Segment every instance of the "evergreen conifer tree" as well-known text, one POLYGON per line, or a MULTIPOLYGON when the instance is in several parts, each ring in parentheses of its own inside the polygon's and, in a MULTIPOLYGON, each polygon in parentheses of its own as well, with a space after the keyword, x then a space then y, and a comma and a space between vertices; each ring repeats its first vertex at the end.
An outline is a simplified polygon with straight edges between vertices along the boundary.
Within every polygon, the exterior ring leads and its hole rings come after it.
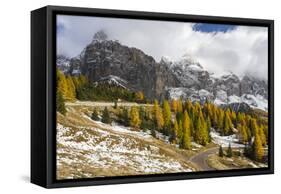
POLYGON ((207 127, 207 124, 203 116, 202 111, 200 111, 198 116, 196 120, 195 127, 195 138, 194 138, 196 142, 200 144, 205 146, 209 141, 209 135, 207 127))
POLYGON ((212 115, 213 115, 211 119, 212 123, 212 127, 216 129, 218 129, 219 128, 218 123, 218 111, 216 111, 216 109, 213 105, 212 107, 212 115))
POLYGON ((114 104, 113 108, 116 109, 118 108, 118 105, 117 100, 114 100, 114 104))
POLYGON ((232 132, 233 126, 232 122, 230 118, 230 116, 228 110, 225 114, 223 122, 223 135, 228 135, 232 132))
POLYGON ((193 110, 192 111, 193 107, 192 102, 189 100, 187 100, 186 105, 186 107, 185 105, 187 112, 188 110, 188 114, 190 115, 191 118, 192 116, 191 115, 193 110))
POLYGON ((259 133, 259 128, 257 124, 257 122, 255 118, 251 118, 250 117, 249 122, 251 133, 254 137, 257 133, 259 133))
POLYGON ((177 105, 178 107, 177 100, 176 99, 172 99, 171 103, 171 107, 172 111, 176 113, 177 111, 177 105))
POLYGON ((237 116, 235 112, 233 111, 231 111, 231 120, 234 127, 237 127, 237 116))
POLYGON ((66 99, 71 101, 75 99, 76 97, 76 93, 75 86, 72 80, 71 76, 67 76, 66 79, 67 86, 66 99))
POLYGON ((164 100, 163 105, 163 112, 164 126, 166 135, 169 135, 171 126, 171 112, 169 102, 166 100, 164 100))
POLYGON ((208 133, 210 132, 211 126, 211 121, 209 116, 208 115, 206 120, 208 133))
POLYGON ((111 124, 112 120, 111 120, 109 112, 107 108, 108 107, 105 107, 102 114, 102 119, 101 120, 102 122, 107 124, 111 124))
POLYGON ((68 90, 68 87, 65 75, 59 70, 57 70, 57 91, 59 91, 64 99, 66 98, 68 90))
POLYGON ((219 151, 219 157, 223 157, 224 155, 222 146, 220 144, 219 151))
POLYGON ((178 123, 176 118, 173 125, 173 129, 175 132, 176 138, 179 139, 181 138, 181 131, 180 133, 178 123))
POLYGON ((151 129, 151 134, 155 139, 156 137, 156 133, 154 129, 151 129))
POLYGON ((232 157, 233 156, 232 147, 231 149, 231 145, 230 142, 228 148, 227 153, 227 157, 232 157))
POLYGON ((191 141, 190 126, 190 122, 191 122, 188 114, 187 111, 184 111, 183 124, 183 134, 182 147, 186 149, 190 149, 191 147, 191 141))
POLYGON ((265 146, 267 144, 267 140, 264 132, 264 128, 262 124, 259 128, 259 135, 263 146, 265 146))
POLYGON ((64 99, 61 93, 62 92, 58 90, 56 94, 56 110, 59 112, 64 115, 66 112, 65 104, 64 99))
POLYGON ((180 100, 177 100, 177 112, 178 112, 182 113, 183 111, 183 104, 182 99, 178 99, 180 100))
POLYGON ((154 101, 153 112, 153 117, 155 118, 153 118, 155 126, 158 131, 161 130, 162 130, 162 129, 164 125, 164 120, 163 115, 161 109, 158 104, 158 101, 156 100, 154 101))
POLYGON ((237 128, 239 132, 239 136, 240 142, 243 142, 241 143, 245 144, 247 143, 249 139, 247 133, 246 125, 244 124, 239 123, 237 127, 237 128))
POLYGON ((223 134, 224 123, 224 119, 225 115, 223 110, 222 109, 218 109, 218 128, 223 134))
POLYGON ((99 119, 98 113, 95 107, 92 113, 91 118, 91 119, 96 121, 100 120, 99 119))
POLYGON ((130 117, 129 112, 127 108, 124 108, 122 112, 122 119, 125 126, 129 126, 130 122, 130 117))
POLYGON ((264 152, 261 140, 259 136, 259 134, 256 134, 254 139, 253 146, 253 155, 255 160, 260 161, 263 159, 264 153, 264 152))
POLYGON ((172 129, 171 134, 169 137, 169 142, 174 143, 174 145, 177 141, 177 138, 175 130, 173 130, 172 129))

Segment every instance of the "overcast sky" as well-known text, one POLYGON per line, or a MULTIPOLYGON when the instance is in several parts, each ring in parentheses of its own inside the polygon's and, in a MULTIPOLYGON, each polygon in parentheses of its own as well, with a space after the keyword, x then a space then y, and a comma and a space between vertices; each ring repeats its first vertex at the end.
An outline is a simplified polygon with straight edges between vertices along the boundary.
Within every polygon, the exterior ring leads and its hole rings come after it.
POLYGON ((173 60, 178 60, 185 54, 191 55, 195 60, 201 63, 204 68, 218 76, 230 71, 241 76, 247 73, 267 80, 268 56, 268 45, 267 28, 261 27, 254 27, 223 25, 214 25, 178 22, 156 21, 128 19, 121 19, 94 17, 76 16, 65 16, 59 15, 57 18, 57 50, 58 54, 63 54, 69 57, 75 57, 90 43, 95 33, 100 30, 104 30, 110 39, 117 40, 122 44, 141 49, 147 54, 153 56, 157 62, 164 56, 171 58, 173 60))

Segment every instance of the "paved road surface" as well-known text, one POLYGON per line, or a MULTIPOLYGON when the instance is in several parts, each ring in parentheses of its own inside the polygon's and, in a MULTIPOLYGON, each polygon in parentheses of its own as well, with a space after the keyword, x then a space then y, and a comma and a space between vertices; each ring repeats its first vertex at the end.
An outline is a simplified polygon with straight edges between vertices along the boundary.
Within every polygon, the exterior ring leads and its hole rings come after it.
POLYGON ((208 156, 212 154, 217 153, 219 148, 217 147, 213 148, 211 148, 204 151, 190 158, 190 160, 191 162, 196 164, 200 169, 202 171, 206 171, 215 170, 215 169, 210 167, 207 162, 207 160, 208 156))

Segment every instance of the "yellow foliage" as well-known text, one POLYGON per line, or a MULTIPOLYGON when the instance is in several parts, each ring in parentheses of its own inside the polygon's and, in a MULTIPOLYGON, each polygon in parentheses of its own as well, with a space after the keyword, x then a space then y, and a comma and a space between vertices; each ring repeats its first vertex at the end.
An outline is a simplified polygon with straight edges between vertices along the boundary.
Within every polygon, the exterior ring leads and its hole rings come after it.
POLYGON ((164 100, 163 105, 163 111, 164 125, 167 127, 169 127, 171 123, 171 115, 170 106, 167 100, 164 100))
POLYGON ((73 82, 71 77, 69 76, 67 76, 66 80, 67 86, 67 90, 65 98, 66 96, 66 100, 74 100, 76 96, 75 87, 74 83, 73 82))
POLYGON ((177 101, 178 100, 174 99, 171 101, 171 108, 173 112, 177 112, 177 101))
POLYGON ((59 70, 57 70, 57 91, 59 91, 65 99, 65 96, 66 98, 68 88, 66 79, 63 73, 59 70))
POLYGON ((187 111, 184 112, 183 121, 183 134, 182 147, 186 149, 190 149, 191 147, 191 135, 190 131, 191 125, 191 121, 187 112, 187 111))
POLYGON ((144 95, 142 91, 139 91, 135 93, 136 100, 140 102, 142 102, 144 99, 144 95))
POLYGON ((158 104, 158 101, 156 100, 155 99, 153 109, 154 119, 156 123, 158 129, 162 129, 164 125, 164 121, 162 111, 158 104))
POLYGON ((259 136, 260 135, 255 135, 254 146, 254 151, 255 159, 258 160, 262 160, 263 156, 264 156, 264 152, 261 140, 259 136))
POLYGON ((183 112, 183 104, 181 99, 177 100, 177 112, 183 112))
POLYGON ((138 128, 140 126, 141 122, 141 120, 139 115, 139 111, 137 107, 132 107, 130 111, 130 125, 135 128, 138 128))

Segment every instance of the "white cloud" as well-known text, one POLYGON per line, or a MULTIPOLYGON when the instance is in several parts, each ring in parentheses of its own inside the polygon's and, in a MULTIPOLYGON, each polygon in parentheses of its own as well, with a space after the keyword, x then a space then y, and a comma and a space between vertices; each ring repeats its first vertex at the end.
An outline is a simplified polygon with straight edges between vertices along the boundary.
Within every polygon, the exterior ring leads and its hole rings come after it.
POLYGON ((90 17, 74 16, 58 16, 58 24, 64 27, 59 32, 57 38, 57 44, 58 53, 67 55, 72 57, 78 55, 86 45, 90 43, 95 32, 101 29, 105 30, 110 39, 117 39, 123 44, 141 49, 147 54, 152 56, 158 61, 164 56, 169 56, 172 60, 177 60, 184 54, 188 53, 201 63, 206 69, 219 75, 226 71, 231 71, 239 75, 243 75, 245 73, 249 73, 258 77, 267 79, 268 57, 268 45, 267 28, 259 27, 253 27, 239 26, 233 30, 225 33, 221 32, 213 33, 205 33, 192 30, 193 23, 138 20, 90 17))

